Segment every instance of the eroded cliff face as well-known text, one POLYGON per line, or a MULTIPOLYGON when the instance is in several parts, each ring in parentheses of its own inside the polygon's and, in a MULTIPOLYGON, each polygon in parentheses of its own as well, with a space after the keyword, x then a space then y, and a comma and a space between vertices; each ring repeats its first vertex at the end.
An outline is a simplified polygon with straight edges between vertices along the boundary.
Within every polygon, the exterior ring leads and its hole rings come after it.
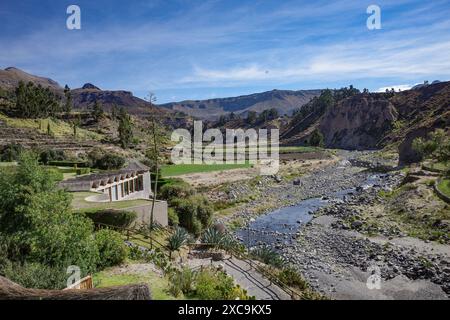
POLYGON ((398 112, 390 101, 381 94, 362 94, 339 102, 333 108, 329 108, 325 113, 320 123, 320 130, 324 136, 325 144, 329 147, 347 149, 372 149, 379 148, 382 140, 386 134, 392 130, 394 122, 398 119, 398 112))

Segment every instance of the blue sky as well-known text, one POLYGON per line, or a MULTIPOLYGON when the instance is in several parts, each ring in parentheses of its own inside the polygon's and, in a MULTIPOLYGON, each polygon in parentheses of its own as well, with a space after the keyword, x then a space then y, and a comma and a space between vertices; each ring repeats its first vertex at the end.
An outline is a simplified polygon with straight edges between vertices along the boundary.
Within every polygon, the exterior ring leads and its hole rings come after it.
POLYGON ((62 1, 2 0, 0 4, 0 68, 15 66, 31 73, 46 76, 75 89, 90 81, 103 89, 121 89, 133 91, 137 96, 144 97, 149 90, 155 93, 159 103, 189 99, 199 99, 232 96, 275 89, 300 89, 333 88, 352 84, 361 89, 367 86, 372 92, 384 87, 400 86, 404 88, 428 80, 450 80, 450 0, 416 1, 403 0, 391 1, 308 1, 250 0, 203 1, 195 0, 62 1), (68 30, 66 26, 66 7, 75 3, 81 7, 82 30, 68 30), (372 4, 380 5, 382 29, 370 31, 366 28, 367 7, 372 4))

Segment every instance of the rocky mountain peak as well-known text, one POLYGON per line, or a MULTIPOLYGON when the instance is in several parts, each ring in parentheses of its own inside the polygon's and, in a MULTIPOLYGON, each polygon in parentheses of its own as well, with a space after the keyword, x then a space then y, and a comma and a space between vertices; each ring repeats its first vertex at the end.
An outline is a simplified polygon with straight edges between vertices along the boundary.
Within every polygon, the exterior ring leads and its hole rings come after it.
POLYGON ((100 88, 96 86, 91 83, 87 83, 83 85, 82 89, 98 90, 100 91, 101 90, 100 88))

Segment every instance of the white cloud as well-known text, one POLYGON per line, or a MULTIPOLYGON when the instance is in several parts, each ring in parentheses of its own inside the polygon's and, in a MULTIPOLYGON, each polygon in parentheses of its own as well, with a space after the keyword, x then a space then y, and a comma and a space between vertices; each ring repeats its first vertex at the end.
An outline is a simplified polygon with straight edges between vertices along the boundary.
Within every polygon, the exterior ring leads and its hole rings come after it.
POLYGON ((414 86, 412 85, 406 84, 403 84, 399 85, 395 85, 384 87, 382 87, 376 90, 376 92, 385 92, 387 90, 391 90, 392 88, 396 91, 403 91, 411 89, 414 86))

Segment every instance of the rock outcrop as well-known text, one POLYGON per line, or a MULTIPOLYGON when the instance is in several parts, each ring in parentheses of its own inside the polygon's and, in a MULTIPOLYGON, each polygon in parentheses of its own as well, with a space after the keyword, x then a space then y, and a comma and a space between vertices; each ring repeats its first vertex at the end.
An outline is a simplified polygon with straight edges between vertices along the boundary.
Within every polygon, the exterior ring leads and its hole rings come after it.
POLYGON ((359 149, 364 150, 377 148, 385 134, 391 130, 394 122, 398 117, 398 113, 392 103, 382 95, 377 95, 361 94, 339 102, 335 107, 327 110, 320 123, 320 130, 324 136, 326 145, 333 148, 352 149, 359 149))

